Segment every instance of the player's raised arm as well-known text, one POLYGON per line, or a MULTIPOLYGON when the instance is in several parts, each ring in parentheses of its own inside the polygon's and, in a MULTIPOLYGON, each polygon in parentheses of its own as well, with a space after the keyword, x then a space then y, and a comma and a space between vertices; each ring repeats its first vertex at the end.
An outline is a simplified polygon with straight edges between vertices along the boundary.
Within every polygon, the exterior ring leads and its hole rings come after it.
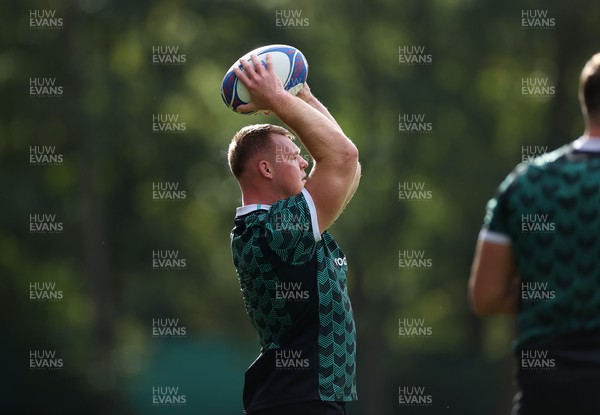
POLYGON ((328 112, 324 113, 318 108, 284 91, 283 86, 272 68, 270 56, 267 56, 265 69, 255 54, 252 58, 254 67, 244 60, 240 61, 245 71, 235 68, 235 73, 248 89, 252 98, 252 103, 238 107, 238 111, 250 111, 256 109, 268 110, 273 112, 296 133, 314 160, 314 165, 305 186, 312 196, 316 206, 320 233, 328 228, 337 218, 357 188, 360 172, 360 166, 358 162, 358 149, 343 132, 328 112))
MULTIPOLYGON (((343 131, 335 119, 324 105, 313 95, 311 90, 307 83, 305 84, 301 91, 296 95, 303 100, 323 114, 327 118, 343 133, 343 131)), ((354 194, 357 188, 360 181, 361 173, 361 167, 358 163, 354 178, 351 186, 345 201, 344 206, 350 201, 354 194)))
POLYGON ((304 101, 320 112, 328 119, 341 131, 343 131, 335 119, 330 113, 328 109, 313 95, 308 83, 305 83, 302 89, 298 92, 297 96, 304 101))

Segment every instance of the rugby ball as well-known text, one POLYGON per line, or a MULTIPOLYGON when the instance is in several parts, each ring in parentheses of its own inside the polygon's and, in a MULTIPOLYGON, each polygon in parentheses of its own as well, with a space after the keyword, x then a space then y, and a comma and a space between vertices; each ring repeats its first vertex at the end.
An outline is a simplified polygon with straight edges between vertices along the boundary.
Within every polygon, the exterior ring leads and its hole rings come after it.
MULTIPOLYGON (((261 47, 249 52, 235 62, 226 73, 221 85, 221 96, 225 104, 231 109, 235 111, 239 105, 245 104, 250 102, 250 95, 246 87, 238 79, 233 70, 236 67, 243 69, 239 61, 242 59, 252 62, 250 58, 253 53, 257 55, 263 65, 266 66, 266 55, 270 54, 273 67, 276 73, 283 85, 285 90, 294 95, 300 92, 306 81, 308 73, 308 64, 303 54, 297 49, 291 46, 276 44, 261 47)), ((243 114, 251 114, 258 111, 252 111, 243 114)))

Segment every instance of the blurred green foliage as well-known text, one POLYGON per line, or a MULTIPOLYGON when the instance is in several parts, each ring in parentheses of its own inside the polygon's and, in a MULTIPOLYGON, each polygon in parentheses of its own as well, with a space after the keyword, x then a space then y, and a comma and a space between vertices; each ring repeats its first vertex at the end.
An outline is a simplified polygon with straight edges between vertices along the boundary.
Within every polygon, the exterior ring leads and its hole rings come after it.
POLYGON ((228 244, 235 207, 240 204, 239 190, 226 165, 225 154, 231 135, 246 123, 277 122, 273 117, 237 115, 225 108, 218 93, 224 72, 240 55, 262 44, 285 43, 301 48, 310 63, 309 84, 360 149, 363 181, 354 199, 332 230, 350 262, 349 284, 358 328, 359 402, 349 406, 349 414, 435 413, 506 414, 512 394, 509 345, 513 328, 507 319, 476 320, 471 314, 466 297, 466 282, 485 203, 503 177, 521 159, 523 146, 557 146, 578 136, 583 128, 576 99, 578 74, 587 57, 598 50, 600 3, 589 0, 508 2, 460 0, 359 1, 215 0, 186 1, 29 0, 1 2, 0 51, 0 183, 3 199, 0 221, 0 292, 5 322, 0 350, 1 376, 0 408, 3 413, 197 413, 240 414, 243 372, 258 352, 258 342, 245 314, 228 244), (434 399, 430 408, 398 408, 398 386, 424 386, 434 399), (65 362, 61 371, 28 370, 30 350, 54 350, 65 362), (184 407, 152 406, 153 386, 179 386, 188 399, 184 407), (65 225, 62 234, 30 234, 30 214, 53 214, 65 225), (427 339, 407 339, 398 335, 398 319, 423 318, 434 334, 427 339), (521 79, 544 75, 556 89, 551 98, 523 97, 521 79), (154 182, 175 182, 187 193, 184 202, 155 202, 151 196, 154 182), (161 134, 152 132, 152 115, 175 113, 186 126, 182 134, 161 134), (184 338, 154 338, 153 319, 177 318, 188 331, 184 338), (29 299, 30 282, 54 283, 65 297, 59 302, 34 302, 29 299), (61 97, 29 97, 30 78, 54 78, 64 91, 61 97), (187 261, 185 269, 152 269, 153 251, 174 250, 187 261), (400 133, 399 114, 422 114, 433 129, 427 134, 400 133), (398 194, 399 182, 423 183, 433 196, 430 201, 401 201, 398 194), (153 46, 176 46, 186 61, 181 65, 152 65, 153 46), (421 250, 433 263, 429 269, 399 269, 400 250, 421 250), (31 146, 52 146, 64 159, 57 165, 30 165, 31 146), (556 22, 552 28, 523 28, 521 18, 523 10, 545 10, 556 22), (431 65, 407 65, 399 63, 400 46, 424 46, 431 65), (64 25, 53 29, 30 28, 31 10, 53 10, 64 25), (299 10, 309 26, 284 28, 276 26, 276 10, 299 10))

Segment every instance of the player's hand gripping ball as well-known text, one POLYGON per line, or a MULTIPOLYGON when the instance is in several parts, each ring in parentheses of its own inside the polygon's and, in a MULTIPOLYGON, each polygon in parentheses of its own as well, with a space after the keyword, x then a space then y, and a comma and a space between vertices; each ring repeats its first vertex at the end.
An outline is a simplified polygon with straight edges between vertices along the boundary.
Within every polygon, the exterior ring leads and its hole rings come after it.
MULTIPOLYGON (((252 66, 253 64, 250 58, 253 53, 257 55, 263 65, 266 67, 266 54, 271 55, 271 62, 276 74, 281 81, 285 90, 295 95, 302 89, 306 81, 308 73, 308 64, 303 54, 297 49, 291 46, 285 45, 268 45, 256 49, 246 54, 232 65, 226 73, 221 85, 221 96, 225 104, 235 112, 238 106, 249 103, 251 98, 247 89, 237 77, 233 70, 236 66, 242 70, 242 66, 239 62, 241 59, 249 61, 252 66)), ((251 111, 243 114, 251 114, 258 111, 251 111)))

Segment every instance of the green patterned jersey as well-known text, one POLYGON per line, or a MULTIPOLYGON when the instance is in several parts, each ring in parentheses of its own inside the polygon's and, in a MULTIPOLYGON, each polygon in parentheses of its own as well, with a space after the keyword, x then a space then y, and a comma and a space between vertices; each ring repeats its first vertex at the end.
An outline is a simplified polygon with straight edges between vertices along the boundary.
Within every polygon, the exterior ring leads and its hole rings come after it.
POLYGON ((355 382, 356 335, 352 309, 346 284, 347 264, 346 257, 328 231, 319 234, 316 209, 309 193, 305 188, 300 194, 277 202, 272 205, 248 205, 237 209, 235 223, 231 236, 233 260, 237 271, 246 311, 257 333, 261 346, 261 354, 245 373, 244 408, 249 411, 298 402, 319 400, 328 401, 350 401, 357 398, 355 382))
POLYGON ((495 198, 488 203, 487 212, 481 237, 489 241, 512 244, 521 281, 521 296, 518 317, 518 329, 517 348, 528 341, 573 332, 600 328, 600 141, 581 139, 519 166, 501 184, 495 198))

